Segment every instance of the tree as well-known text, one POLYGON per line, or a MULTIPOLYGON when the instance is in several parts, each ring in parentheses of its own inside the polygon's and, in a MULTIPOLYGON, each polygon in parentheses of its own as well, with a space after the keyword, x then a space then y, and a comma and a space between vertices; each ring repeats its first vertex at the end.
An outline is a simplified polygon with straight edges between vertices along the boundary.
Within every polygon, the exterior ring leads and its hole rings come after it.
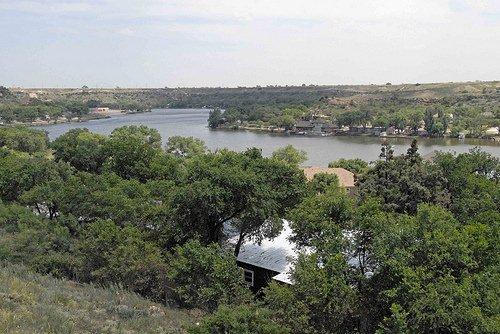
POLYGON ((222 114, 220 109, 218 108, 214 108, 214 109, 210 111, 208 119, 209 127, 213 129, 217 128, 222 122, 222 114))
POLYGON ((385 317, 383 323, 378 327, 380 327, 376 332, 376 334, 408 334, 410 333, 408 328, 406 319, 407 313, 401 307, 401 306, 397 304, 393 304, 391 307, 391 313, 392 313, 390 317, 385 317))
POLYGON ((99 220, 87 226, 80 237, 76 247, 80 265, 78 271, 79 279, 85 282, 95 282, 101 284, 122 284, 125 288, 158 301, 166 301, 167 287, 166 277, 167 273, 167 267, 161 255, 160 249, 152 243, 145 240, 142 234, 137 228, 130 226, 120 227, 110 220, 99 220))
POLYGON ((161 147, 161 137, 156 129, 152 129, 142 125, 140 126, 131 125, 115 129, 111 134, 105 144, 106 152, 109 157, 107 164, 108 169, 127 179, 134 178, 144 181, 151 177, 151 165, 155 158, 162 152, 161 147))
POLYGON ((45 152, 48 146, 49 140, 46 132, 23 126, 9 126, 5 127, 0 127, 0 147, 4 146, 10 149, 32 154, 38 152, 45 152))
POLYGON ((460 221, 466 221, 479 213, 491 210, 499 210, 500 206, 500 191, 498 186, 498 182, 500 178, 500 164, 499 159, 479 150, 471 150, 471 152, 457 155, 446 153, 438 154, 435 159, 437 165, 445 177, 446 183, 446 187, 450 193, 450 208, 460 221))
MULTIPOLYGON (((493 280, 499 275, 493 273, 489 267, 478 267, 467 238, 464 234, 464 230, 450 212, 437 206, 421 205, 414 220, 397 221, 389 226, 390 230, 378 236, 374 244, 378 267, 373 278, 373 286, 378 290, 379 300, 388 305, 398 304, 397 311, 392 308, 393 325, 403 326, 403 317, 410 332, 493 333, 498 326, 494 324, 494 301, 487 296, 495 290, 493 280)), ((387 327, 389 319, 385 319, 382 327, 387 327)), ((495 235, 492 239, 499 239, 495 235)), ((495 255, 497 261, 499 256, 495 255)))
POLYGON ((200 308, 209 311, 214 311, 221 304, 236 305, 246 302, 250 300, 250 293, 243 280, 242 270, 237 266, 232 254, 226 252, 217 245, 213 244, 204 247, 198 240, 191 240, 185 244, 176 248, 174 253, 169 262, 168 278, 173 282, 173 289, 177 299, 183 306, 200 308))
POLYGON ((300 246, 312 247, 318 249, 328 244, 330 240, 338 240, 341 236, 341 229, 346 227, 352 214, 352 199, 346 194, 344 190, 338 187, 330 187, 323 193, 315 193, 307 197, 288 214, 293 232, 292 240, 300 246))
POLYGON ((89 113, 89 108, 84 103, 78 102, 71 102, 67 103, 64 109, 65 112, 75 116, 82 116, 89 113))
POLYGON ((293 165, 299 165, 306 161, 307 161, 307 154, 305 151, 296 149, 292 145, 288 145, 284 147, 276 150, 272 153, 272 158, 286 162, 293 165))
MULTIPOLYGON (((437 166, 426 162, 422 162, 416 150, 416 145, 409 149, 408 155, 393 157, 391 153, 385 153, 385 161, 377 161, 375 166, 359 177, 359 193, 362 199, 369 197, 380 197, 383 201, 385 208, 399 212, 415 213, 419 203, 436 203, 447 204, 449 200, 448 192, 445 186, 446 181, 442 172, 437 166)), ((391 151, 383 147, 383 153, 391 151)))
POLYGON ((335 174, 322 173, 318 173, 314 175, 312 180, 308 182, 308 187, 313 194, 328 192, 327 191, 332 188, 339 188, 339 183, 338 176, 335 174))
POLYGON ((108 156, 106 149, 107 138, 102 135, 91 133, 88 129, 84 128, 85 129, 72 129, 57 138, 50 146, 54 151, 54 157, 56 161, 63 161, 67 162, 78 170, 94 173, 99 173, 108 156))
POLYGON ((269 310, 251 305, 241 305, 235 307, 223 306, 219 307, 215 313, 204 318, 198 326, 190 328, 189 333, 194 334, 252 334, 256 333, 263 334, 285 334, 290 333, 290 329, 286 327, 278 325, 273 318, 272 314, 269 310))
POLYGON ((340 159, 329 163, 328 167, 331 168, 343 168, 350 171, 355 174, 360 174, 367 170, 369 166, 367 162, 363 160, 358 158, 352 159, 346 159, 342 158, 340 159))
POLYGON ((387 162, 393 159, 394 155, 394 150, 391 144, 385 142, 382 144, 380 156, 379 154, 380 159, 384 159, 387 162))
POLYGON ((331 252, 327 257, 321 257, 317 254, 303 255, 299 257, 292 274, 294 285, 280 287, 273 285, 265 291, 264 304, 277 315, 285 316, 279 320, 284 326, 288 326, 293 329, 298 328, 297 332, 312 333, 349 333, 356 332, 356 291, 348 282, 348 266, 341 254, 331 252), (289 312, 294 309, 301 313, 289 312))
POLYGON ((168 139, 166 147, 166 151, 173 154, 177 156, 189 157, 191 156, 205 153, 207 150, 205 143, 201 140, 197 138, 191 137, 172 136, 168 139))
POLYGON ((181 243, 190 238, 197 237, 207 243, 221 243, 225 237, 223 231, 224 224, 230 224, 238 231, 239 239, 235 248, 236 255, 244 239, 254 237, 258 239, 275 236, 280 232, 282 225, 281 219, 287 210, 299 201, 305 189, 305 178, 302 172, 296 167, 275 159, 263 158, 254 150, 250 150, 244 153, 236 153, 223 150, 216 153, 196 156, 186 162, 187 172, 186 178, 189 182, 178 187, 172 197, 172 205, 174 210, 173 223, 178 226, 177 230, 182 232, 177 235, 177 241, 181 243))
POLYGON ((6 98, 12 96, 12 94, 9 89, 3 86, 0 86, 0 98, 6 98))
POLYGON ((73 241, 71 237, 68 228, 56 222, 46 220, 23 207, 16 205, 9 205, 7 206, 0 204, 0 259, 9 261, 15 263, 22 263, 28 266, 33 270, 43 273, 49 274, 60 277, 74 278, 74 267, 75 259, 72 253, 71 254, 73 241))

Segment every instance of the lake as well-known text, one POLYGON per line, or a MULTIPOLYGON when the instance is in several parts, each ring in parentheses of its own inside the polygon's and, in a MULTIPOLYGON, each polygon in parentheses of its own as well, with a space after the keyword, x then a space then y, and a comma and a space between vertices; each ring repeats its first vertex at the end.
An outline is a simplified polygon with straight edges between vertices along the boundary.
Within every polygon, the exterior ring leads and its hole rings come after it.
MULTIPOLYGON (((374 161, 379 157, 381 143, 386 140, 392 144, 397 154, 405 152, 411 143, 411 139, 401 138, 354 137, 350 136, 319 137, 294 136, 261 132, 220 130, 211 130, 207 127, 208 109, 158 109, 148 113, 115 115, 110 118, 79 123, 67 123, 52 125, 38 126, 37 128, 46 130, 50 138, 54 139, 71 129, 78 128, 87 128, 94 133, 109 134, 114 129, 121 126, 142 124, 160 131, 164 144, 168 137, 176 135, 196 137, 204 141, 209 149, 226 148, 237 151, 241 151, 251 147, 257 147, 262 149, 264 155, 269 155, 276 149, 290 144, 307 152, 308 160, 305 165, 327 166, 329 162, 341 158, 360 158, 367 161, 374 161)), ((445 151, 466 152, 478 145, 481 149, 500 158, 500 143, 474 139, 461 140, 448 138, 420 138, 419 143, 419 150, 422 155, 437 150, 445 151)))

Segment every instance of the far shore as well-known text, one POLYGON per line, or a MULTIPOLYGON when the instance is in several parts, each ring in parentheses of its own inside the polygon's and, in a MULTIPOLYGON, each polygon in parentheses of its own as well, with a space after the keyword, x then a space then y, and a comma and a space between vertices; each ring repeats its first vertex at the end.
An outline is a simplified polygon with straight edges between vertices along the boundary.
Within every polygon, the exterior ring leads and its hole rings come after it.
POLYGON ((4 124, 0 123, 0 125, 20 125, 35 126, 52 125, 68 123, 79 123, 86 122, 92 120, 107 119, 113 116, 129 114, 142 113, 148 112, 150 111, 137 111, 127 110, 113 109, 109 109, 109 110, 97 112, 91 112, 88 114, 78 117, 68 118, 63 116, 56 119, 45 119, 47 120, 39 119, 34 121, 28 122, 21 122, 15 121, 11 123, 4 124))
MULTIPOLYGON (((306 137, 368 137, 384 139, 388 138, 405 139, 433 138, 434 139, 453 139, 462 140, 457 137, 447 136, 423 136, 399 134, 393 134, 389 135, 379 136, 368 134, 354 134, 346 132, 344 133, 329 134, 327 133, 315 134, 311 133, 307 134, 300 134, 280 128, 267 128, 263 127, 241 126, 230 126, 226 127, 219 127, 213 130, 243 131, 262 132, 283 135, 306 137)), ((500 143, 500 135, 495 137, 466 137, 466 139, 482 140, 482 141, 500 143)))

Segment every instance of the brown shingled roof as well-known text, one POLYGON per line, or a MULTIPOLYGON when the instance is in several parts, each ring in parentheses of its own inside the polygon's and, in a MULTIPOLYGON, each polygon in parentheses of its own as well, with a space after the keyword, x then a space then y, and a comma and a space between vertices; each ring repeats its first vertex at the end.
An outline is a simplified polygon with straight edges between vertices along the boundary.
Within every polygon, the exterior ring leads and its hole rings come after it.
POLYGON ((349 188, 355 186, 355 181, 353 173, 343 168, 339 168, 317 167, 307 167, 303 169, 304 173, 308 181, 312 180, 314 176, 319 173, 334 174, 338 176, 340 186, 349 188))

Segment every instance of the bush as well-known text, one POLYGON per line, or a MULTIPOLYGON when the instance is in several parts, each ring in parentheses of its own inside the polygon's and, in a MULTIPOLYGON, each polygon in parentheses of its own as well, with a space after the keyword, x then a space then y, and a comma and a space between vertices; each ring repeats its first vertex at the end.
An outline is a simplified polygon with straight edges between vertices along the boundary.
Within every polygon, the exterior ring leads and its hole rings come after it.
POLYGON ((273 320, 271 312, 267 309, 254 306, 241 305, 236 307, 221 306, 215 313, 204 318, 199 326, 190 329, 188 333, 195 334, 282 334, 291 333, 288 328, 280 325, 273 320))
POLYGON ((158 301, 166 301, 166 265, 161 255, 160 249, 153 244, 144 240, 141 231, 134 227, 128 226, 121 228, 112 221, 108 220, 99 220, 86 227, 77 245, 77 252, 80 266, 78 272, 81 280, 88 282, 95 282, 106 285, 117 283, 130 290, 158 301))
POLYGON ((5 146, 11 149, 32 154, 32 153, 46 151, 47 149, 49 140, 46 132, 22 126, 10 126, 6 127, 0 127, 0 147, 5 146))
POLYGON ((245 302, 249 300, 251 296, 250 292, 244 283, 241 269, 237 266, 233 255, 222 250, 219 246, 212 244, 208 246, 204 246, 197 240, 192 240, 181 246, 177 247, 175 253, 170 262, 169 274, 168 275, 174 284, 174 288, 178 301, 183 305, 189 307, 195 307, 211 311, 215 310, 220 304, 237 304, 245 302))

